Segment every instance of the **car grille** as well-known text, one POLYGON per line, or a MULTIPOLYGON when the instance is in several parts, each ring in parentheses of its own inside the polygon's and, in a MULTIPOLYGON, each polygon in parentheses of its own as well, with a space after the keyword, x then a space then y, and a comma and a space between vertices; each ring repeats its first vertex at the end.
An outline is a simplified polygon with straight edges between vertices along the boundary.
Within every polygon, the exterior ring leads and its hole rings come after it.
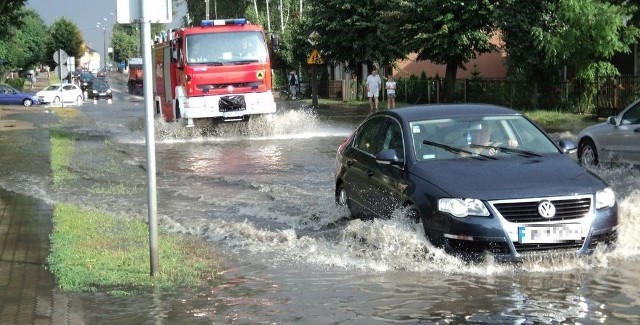
POLYGON ((543 200, 548 200, 543 198, 534 200, 491 203, 504 219, 510 222, 517 223, 543 222, 554 221, 563 221, 577 219, 584 217, 590 211, 591 205, 591 196, 583 197, 560 198, 548 199, 556 207, 556 213, 554 217, 550 219, 544 218, 538 213, 538 205, 543 200))

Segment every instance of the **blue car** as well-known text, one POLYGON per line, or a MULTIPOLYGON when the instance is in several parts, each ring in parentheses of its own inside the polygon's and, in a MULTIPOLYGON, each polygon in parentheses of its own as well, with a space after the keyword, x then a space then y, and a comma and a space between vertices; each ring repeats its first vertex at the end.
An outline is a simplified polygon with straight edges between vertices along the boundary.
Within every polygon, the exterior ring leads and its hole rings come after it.
POLYGON ((389 217, 400 212, 423 226, 426 237, 434 245, 452 254, 481 260, 487 253, 502 261, 521 261, 525 256, 553 253, 588 254, 599 244, 610 247, 616 242, 618 227, 618 208, 614 192, 604 181, 578 164, 568 153, 576 149, 576 143, 570 140, 554 141, 542 130, 520 113, 509 108, 479 104, 459 105, 424 105, 382 111, 371 115, 338 147, 335 170, 335 195, 337 204, 347 207, 351 217, 389 217))
POLYGON ((39 105, 40 101, 38 97, 33 94, 21 92, 10 86, 5 84, 0 84, 0 105, 21 105, 27 107, 34 105, 39 105))

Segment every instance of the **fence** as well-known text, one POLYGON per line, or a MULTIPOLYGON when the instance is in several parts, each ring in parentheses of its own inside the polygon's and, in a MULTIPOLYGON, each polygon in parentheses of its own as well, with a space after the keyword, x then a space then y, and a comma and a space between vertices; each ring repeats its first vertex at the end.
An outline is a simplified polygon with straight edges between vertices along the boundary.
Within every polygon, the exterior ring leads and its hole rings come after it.
MULTIPOLYGON (((511 107, 521 110, 527 110, 535 107, 546 108, 560 108, 571 112, 595 114, 599 116, 608 116, 617 113, 634 100, 640 97, 640 76, 621 76, 617 77, 598 78, 595 82, 587 84, 581 84, 573 82, 560 82, 544 85, 544 89, 534 92, 535 86, 530 82, 501 79, 461 79, 456 81, 453 97, 453 102, 464 103, 487 103, 511 107)), ((440 79, 410 79, 397 79, 396 101, 414 104, 426 104, 443 102, 444 81, 440 79)), ((324 97, 349 101, 365 99, 364 86, 358 87, 356 79, 321 82, 319 96, 324 97)))

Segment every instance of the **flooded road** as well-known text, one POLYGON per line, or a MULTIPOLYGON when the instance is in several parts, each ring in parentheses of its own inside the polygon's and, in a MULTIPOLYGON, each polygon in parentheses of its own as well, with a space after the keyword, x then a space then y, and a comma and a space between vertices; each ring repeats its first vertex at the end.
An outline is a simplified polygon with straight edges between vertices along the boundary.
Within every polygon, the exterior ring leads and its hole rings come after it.
MULTIPOLYGON (((640 195, 640 170, 630 167, 594 170, 614 187, 619 199, 621 228, 618 247, 614 251, 581 258, 559 257, 525 261, 522 265, 492 263, 468 264, 428 245, 419 226, 398 219, 366 221, 345 219, 346 212, 334 205, 333 172, 336 148, 364 117, 368 109, 324 108, 314 111, 293 105, 294 109, 281 107, 275 122, 253 120, 247 124, 225 124, 208 135, 161 121, 155 121, 158 200, 158 215, 161 226, 173 232, 192 234, 204 239, 218 250, 226 266, 223 285, 197 289, 167 294, 116 297, 99 294, 73 294, 86 305, 86 318, 93 324, 375 324, 391 323, 480 324, 598 323, 623 324, 640 323, 640 195)), ((43 128, 0 134, 6 140, 26 142, 21 146, 0 146, 0 187, 51 202, 68 202, 100 208, 116 215, 147 220, 143 102, 122 94, 111 103, 89 101, 77 108, 79 116, 58 122, 44 112, 34 119, 43 128), (77 136, 70 171, 78 177, 72 182, 52 187, 49 163, 48 134, 55 127, 77 136), (31 132, 31 138, 22 138, 19 132, 31 132)))

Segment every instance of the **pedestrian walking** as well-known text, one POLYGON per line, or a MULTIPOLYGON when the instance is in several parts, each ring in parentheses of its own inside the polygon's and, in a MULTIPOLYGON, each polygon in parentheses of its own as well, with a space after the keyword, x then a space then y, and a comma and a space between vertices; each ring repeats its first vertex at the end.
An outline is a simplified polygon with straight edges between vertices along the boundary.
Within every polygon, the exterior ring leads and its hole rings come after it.
POLYGON ((289 88, 291 96, 291 99, 297 99, 297 90, 299 86, 299 81, 295 70, 291 71, 288 79, 289 83, 289 88))
POLYGON ((371 73, 367 78, 366 82, 367 88, 367 95, 369 99, 370 107, 370 114, 378 111, 379 98, 379 94, 381 85, 381 80, 376 68, 374 68, 371 73))
POLYGON ((395 108, 396 82, 394 79, 393 75, 389 75, 387 82, 386 81, 385 86, 387 93, 387 106, 390 110, 391 109, 395 108))

